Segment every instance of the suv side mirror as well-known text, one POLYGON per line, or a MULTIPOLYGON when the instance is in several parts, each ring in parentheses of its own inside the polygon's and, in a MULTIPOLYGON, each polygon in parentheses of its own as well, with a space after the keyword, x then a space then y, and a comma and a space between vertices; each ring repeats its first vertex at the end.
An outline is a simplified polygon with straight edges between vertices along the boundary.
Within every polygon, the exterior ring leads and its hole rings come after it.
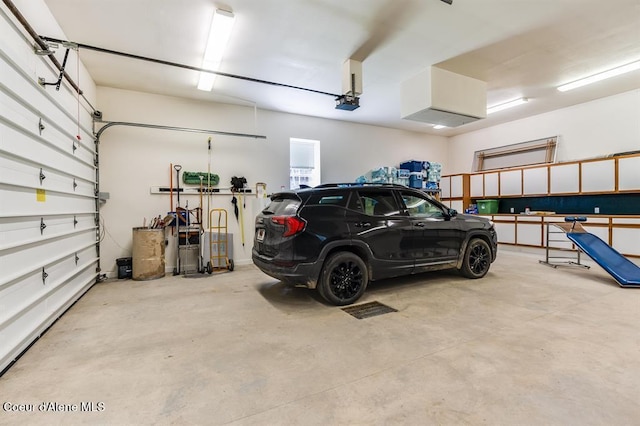
POLYGON ((447 214, 448 218, 452 218, 457 216, 458 212, 456 211, 458 210, 452 209, 451 208, 447 210, 447 214))

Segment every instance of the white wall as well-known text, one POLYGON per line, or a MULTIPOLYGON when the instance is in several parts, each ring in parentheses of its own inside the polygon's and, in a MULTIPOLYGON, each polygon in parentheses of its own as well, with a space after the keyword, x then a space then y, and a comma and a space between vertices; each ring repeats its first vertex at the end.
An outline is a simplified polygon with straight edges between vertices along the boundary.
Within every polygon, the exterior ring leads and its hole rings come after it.
POLYGON ((640 149, 640 89, 554 111, 453 137, 449 140, 449 150, 447 159, 442 172, 447 174, 471 172, 474 151, 497 147, 556 135, 560 136, 557 151, 557 161, 579 160, 640 149))
MULTIPOLYGON (((127 121, 265 135, 267 140, 221 136, 213 136, 211 171, 220 175, 221 187, 228 187, 232 176, 244 176, 254 189, 256 182, 266 182, 268 194, 289 185, 289 138, 315 139, 321 142, 322 182, 351 181, 371 168, 399 163, 411 159, 443 162, 447 157, 447 138, 372 126, 262 110, 258 110, 256 123, 253 108, 223 104, 209 103, 98 86, 98 105, 106 121, 127 121)), ((186 171, 208 171, 207 135, 125 127, 113 127, 102 134, 100 146, 101 191, 110 193, 110 198, 100 210, 107 231, 101 245, 102 271, 115 275, 115 258, 131 256, 132 227, 142 226, 143 219, 166 214, 170 209, 169 195, 150 195, 150 186, 169 186, 169 163, 181 164, 186 171)), ((247 213, 245 217, 245 247, 241 243, 240 233, 234 216, 230 196, 212 196, 211 208, 227 208, 230 214, 229 229, 234 235, 234 260, 237 264, 250 263, 253 234, 253 220, 261 205, 254 197, 247 197, 247 213)), ((171 244, 167 253, 167 271, 173 268, 175 255, 171 244)), ((190 208, 198 206, 199 196, 181 197, 182 207, 188 198, 190 208)))

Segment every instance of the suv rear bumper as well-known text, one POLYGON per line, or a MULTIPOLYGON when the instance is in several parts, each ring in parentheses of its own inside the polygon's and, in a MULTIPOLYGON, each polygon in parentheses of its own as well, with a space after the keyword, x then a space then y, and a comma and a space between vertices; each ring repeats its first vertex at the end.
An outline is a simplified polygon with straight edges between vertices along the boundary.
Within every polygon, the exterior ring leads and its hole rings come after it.
POLYGON ((316 287, 319 271, 317 262, 311 263, 298 263, 290 265, 282 265, 274 264, 274 259, 261 255, 253 248, 252 255, 253 263, 264 273, 287 284, 314 289, 316 287))

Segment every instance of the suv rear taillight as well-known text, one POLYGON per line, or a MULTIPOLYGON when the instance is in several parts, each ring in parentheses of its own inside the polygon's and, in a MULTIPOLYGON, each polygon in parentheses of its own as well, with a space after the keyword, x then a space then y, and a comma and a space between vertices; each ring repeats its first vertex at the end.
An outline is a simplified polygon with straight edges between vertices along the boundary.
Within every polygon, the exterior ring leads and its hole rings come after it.
POLYGON ((284 231, 282 236, 285 237, 291 236, 303 231, 306 225, 306 221, 296 216, 273 216, 271 219, 272 223, 284 226, 284 231))

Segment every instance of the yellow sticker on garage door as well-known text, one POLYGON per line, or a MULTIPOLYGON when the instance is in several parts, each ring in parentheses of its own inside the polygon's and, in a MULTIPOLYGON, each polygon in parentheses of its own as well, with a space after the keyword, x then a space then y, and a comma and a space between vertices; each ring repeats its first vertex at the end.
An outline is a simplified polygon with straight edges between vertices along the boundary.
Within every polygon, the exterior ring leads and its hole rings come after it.
POLYGON ((46 191, 42 189, 36 189, 36 196, 37 202, 46 202, 46 191))

